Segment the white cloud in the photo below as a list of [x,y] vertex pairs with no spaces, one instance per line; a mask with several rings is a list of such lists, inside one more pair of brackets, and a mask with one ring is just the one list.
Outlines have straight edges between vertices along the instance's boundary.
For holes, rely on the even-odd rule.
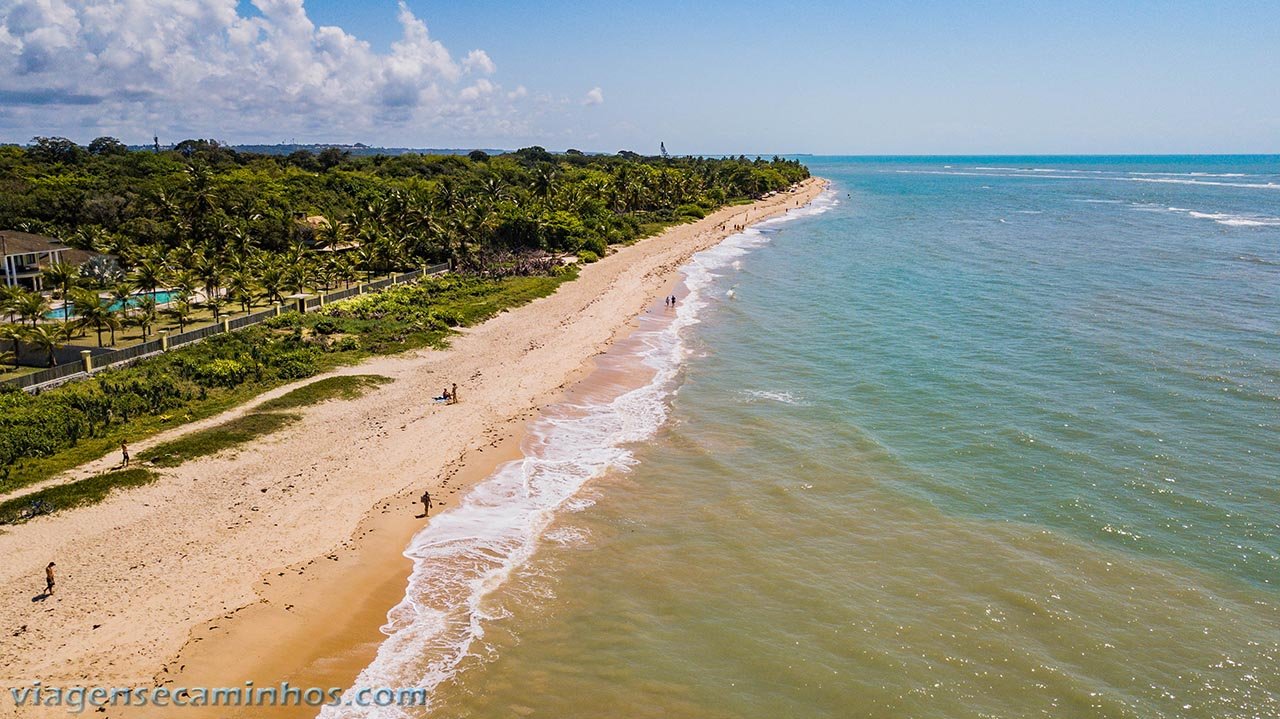
[[427,25],[400,2],[398,16],[402,36],[384,53],[338,27],[314,25],[300,0],[252,0],[260,15],[240,15],[236,0],[0,0],[0,121],[0,136],[24,130],[73,135],[85,128],[139,140],[157,130],[173,139],[196,136],[275,141],[287,136],[334,139],[430,132],[437,136],[443,127],[452,137],[522,130],[510,101],[524,96],[523,86],[508,94],[487,77],[498,70],[486,52],[476,48],[459,61],[429,34]]
[[459,93],[459,97],[463,100],[468,101],[474,101],[492,94],[497,90],[497,87],[487,79],[480,78],[473,84],[465,88]]
[[523,85],[519,85],[512,91],[507,94],[508,99],[516,99],[525,97],[529,94],[527,88]]
[[586,95],[582,104],[590,106],[603,104],[604,100],[602,89],[599,87],[594,87],[586,93]]
[[483,74],[493,74],[496,70],[496,66],[484,50],[476,49],[469,52],[463,62],[463,67],[472,72],[477,72]]

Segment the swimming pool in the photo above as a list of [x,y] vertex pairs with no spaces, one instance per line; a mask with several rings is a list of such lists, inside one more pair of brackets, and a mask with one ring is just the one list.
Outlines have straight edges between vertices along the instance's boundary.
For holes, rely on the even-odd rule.
[[[108,307],[113,311],[119,311],[127,307],[136,307],[143,298],[153,293],[138,293],[124,301],[118,300],[112,302]],[[44,314],[45,319],[67,319],[75,317],[74,305],[68,304]],[[170,302],[172,298],[178,294],[176,291],[158,291],[153,294],[157,305],[162,305]]]

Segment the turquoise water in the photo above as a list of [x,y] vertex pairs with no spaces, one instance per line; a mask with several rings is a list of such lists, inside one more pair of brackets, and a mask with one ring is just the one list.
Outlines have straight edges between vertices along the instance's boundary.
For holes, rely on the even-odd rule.
[[[831,175],[848,196],[841,208],[752,256],[738,301],[708,323],[703,339],[710,347],[727,349],[740,336],[753,339],[717,358],[790,347],[796,355],[763,363],[783,375],[778,388],[804,397],[831,422],[848,428],[877,455],[867,470],[881,473],[895,490],[950,513],[1026,522],[1150,557],[1171,558],[1254,585],[1273,585],[1280,577],[1280,240],[1280,159],[989,159],[816,163],[814,172]],[[748,366],[711,366],[705,370],[741,376]]]
[[[126,307],[132,308],[138,306],[141,298],[151,293],[138,294],[125,301],[116,300],[110,303],[109,309],[114,312],[120,311]],[[45,314],[45,319],[64,319],[77,316],[73,305],[69,304]],[[169,291],[156,291],[153,295],[158,306],[168,303],[178,293]]]
[[834,181],[822,209],[758,227],[695,259],[677,312],[655,306],[630,344],[610,352],[607,362],[647,367],[654,379],[638,389],[622,381],[569,401],[533,425],[524,460],[509,466],[414,541],[415,578],[387,628],[391,636],[361,682],[431,686],[431,712],[379,711],[372,716],[511,717],[1280,717],[1280,158],[1255,158],[806,158],[814,173]]

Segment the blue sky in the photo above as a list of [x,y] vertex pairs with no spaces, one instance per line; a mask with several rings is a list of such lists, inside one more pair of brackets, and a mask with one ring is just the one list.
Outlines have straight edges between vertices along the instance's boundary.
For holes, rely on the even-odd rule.
[[[362,141],[375,144],[508,147],[536,144],[558,149],[655,151],[661,140],[675,153],[767,152],[862,153],[1141,153],[1280,152],[1280,2],[1082,2],[1060,5],[1003,2],[823,3],[704,0],[698,3],[443,2],[370,0],[263,0],[154,0],[158,13],[189,15],[200,31],[174,39],[155,21],[120,18],[116,38],[112,18],[95,15],[96,33],[79,41],[108,65],[96,74],[69,55],[23,53],[0,79],[0,139],[24,141],[39,128],[84,139],[99,131],[134,136],[194,134],[238,141]],[[41,21],[0,8],[0,27],[22,42]],[[151,55],[140,39],[148,28],[166,36],[168,61]],[[78,11],[106,0],[41,0]],[[67,29],[66,20],[47,13],[43,21]],[[406,27],[426,26],[406,44]],[[4,61],[4,34],[0,32],[0,72]]]

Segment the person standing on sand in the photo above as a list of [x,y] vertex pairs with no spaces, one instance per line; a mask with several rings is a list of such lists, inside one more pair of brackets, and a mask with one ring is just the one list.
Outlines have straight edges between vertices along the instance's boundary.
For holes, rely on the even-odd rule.
[[458,401],[458,387],[456,383],[452,383],[452,391],[450,397],[450,404],[456,404]]
[[46,567],[45,573],[46,575],[46,595],[53,595],[55,588],[55,578],[54,567],[56,566],[54,562],[50,562]]
[[122,441],[120,447],[121,445],[122,459],[122,467],[128,467],[130,462],[130,456],[128,447],[126,442]]
[[423,504],[424,510],[422,517],[427,517],[432,506],[432,501],[428,490],[424,492],[420,499],[421,503]]

